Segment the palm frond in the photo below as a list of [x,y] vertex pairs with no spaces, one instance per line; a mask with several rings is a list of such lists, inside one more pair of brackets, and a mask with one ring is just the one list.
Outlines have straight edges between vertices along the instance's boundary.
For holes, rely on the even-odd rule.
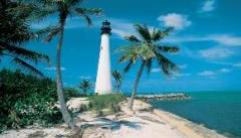
[[84,8],[76,8],[75,11],[76,13],[85,19],[88,25],[92,25],[92,21],[90,17],[90,15],[100,15],[102,12],[102,10],[98,8],[88,8],[90,9]]
[[154,28],[151,34],[151,39],[154,41],[158,41],[169,35],[170,32],[173,31],[173,28],[169,27],[170,28],[167,28],[163,31],[162,31],[158,29]]
[[101,15],[103,12],[104,11],[100,8],[76,8],[75,11],[80,14],[83,15],[83,14],[88,15]]
[[134,25],[136,29],[139,34],[143,39],[145,41],[149,43],[150,41],[151,43],[151,36],[148,28],[146,27],[148,26],[137,24],[135,25]]
[[112,75],[116,81],[117,81],[121,82],[122,78],[122,77],[120,72],[116,70],[115,69],[112,73]]
[[22,0],[23,1],[19,1],[16,7],[12,8],[9,8],[8,11],[9,12],[15,13],[16,16],[24,18],[27,18],[29,22],[34,21],[39,21],[55,13],[57,8],[55,5],[51,4],[50,3],[46,4],[43,2],[36,1],[32,1]]
[[140,41],[136,36],[132,35],[128,36],[125,36],[125,39],[131,42],[140,42]]
[[136,46],[131,45],[129,46],[125,46],[118,49],[118,52],[122,53],[122,55],[119,60],[120,63],[125,62],[129,60],[132,60],[133,62],[133,63],[137,60],[138,54],[138,47]]
[[42,77],[44,76],[42,72],[30,64],[21,59],[17,57],[16,56],[13,60],[14,62],[23,68],[27,69],[29,71]]
[[179,48],[174,46],[157,46],[158,49],[162,52],[164,52],[175,53],[179,51]]
[[128,64],[125,66],[124,71],[125,73],[128,72],[133,64],[133,61],[131,60],[129,60]]
[[85,0],[68,0],[68,3],[71,5],[76,5],[81,3]]
[[145,66],[146,64],[147,73],[149,74],[151,72],[152,66],[152,59],[150,59],[146,61]]
[[50,26],[40,30],[34,33],[39,37],[37,38],[41,38],[46,37],[43,39],[47,42],[50,42],[53,38],[54,37],[59,33],[61,29],[59,25],[55,25],[57,26]]
[[11,45],[5,44],[0,43],[0,47],[2,48],[6,51],[12,55],[19,56],[20,56],[29,60],[31,60],[35,62],[39,61],[40,60],[47,62],[49,62],[49,59],[47,55],[41,54],[37,52],[25,49],[25,48],[15,46]]
[[162,72],[163,70],[164,74],[169,75],[171,75],[173,72],[178,70],[178,69],[177,65],[162,55],[161,54],[157,54],[157,58],[156,59],[159,65],[162,69]]

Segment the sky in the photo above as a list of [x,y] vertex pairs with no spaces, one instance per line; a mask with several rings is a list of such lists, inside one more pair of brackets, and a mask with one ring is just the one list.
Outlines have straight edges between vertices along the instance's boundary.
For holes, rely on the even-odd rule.
[[[113,0],[107,0],[103,1],[97,0],[89,0],[80,5],[86,7],[98,7],[104,9],[104,15],[97,17],[92,17],[94,25],[90,27],[87,26],[83,18],[73,15],[68,18],[64,36],[63,56],[62,65],[63,79],[65,86],[77,86],[82,79],[88,79],[95,83],[100,45],[100,30],[101,22],[106,19],[111,22],[112,30],[112,34],[110,38],[111,46],[111,54],[112,70],[117,70],[122,71],[125,65],[118,63],[119,54],[115,49],[130,44],[122,37],[131,34],[136,34],[132,24],[140,23],[148,26],[162,29],[166,27],[174,27],[175,29],[169,36],[159,43],[177,46],[180,48],[179,53],[173,55],[169,54],[164,54],[170,59],[179,66],[180,70],[171,77],[165,76],[158,66],[154,64],[151,74],[143,73],[140,84],[139,91],[144,92],[165,92],[182,91],[186,92],[195,91],[212,91],[241,90],[241,13],[241,0],[145,0],[123,0],[119,1]],[[27,44],[29,48],[40,51],[49,55],[51,59],[50,65],[42,64],[38,65],[45,75],[54,78],[56,70],[54,66],[55,64],[56,46],[57,42],[55,38],[51,43],[39,42],[32,42]],[[138,63],[132,67],[130,72],[123,74],[123,91],[131,91],[137,70],[140,65]],[[50,17],[41,22],[37,22],[32,25],[33,29],[40,29],[49,25],[56,24],[56,17]],[[8,60],[4,60],[5,65],[11,65]]]

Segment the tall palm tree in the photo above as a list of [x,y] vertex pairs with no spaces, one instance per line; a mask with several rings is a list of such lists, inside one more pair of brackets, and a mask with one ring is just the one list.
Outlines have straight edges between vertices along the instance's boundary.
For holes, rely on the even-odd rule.
[[14,62],[18,65],[19,65],[23,68],[27,69],[32,72],[37,74],[43,76],[43,75],[37,68],[30,64],[31,62],[36,63],[40,61],[48,62],[48,56],[32,50],[27,49],[24,47],[24,43],[31,41],[38,38],[36,37],[36,32],[32,31],[30,24],[31,18],[35,10],[34,5],[17,2],[9,0],[1,0],[0,3],[0,31],[1,29],[0,38],[0,61],[3,56],[8,56]]
[[83,79],[80,83],[79,87],[84,94],[87,95],[87,93],[92,87],[92,85],[90,81],[86,79]]
[[56,59],[56,77],[57,89],[58,97],[60,104],[61,110],[63,117],[64,121],[65,121],[71,129],[75,128],[75,125],[72,118],[68,112],[64,98],[63,89],[62,77],[61,70],[61,56],[64,37],[64,33],[66,21],[69,16],[74,14],[78,15],[82,17],[87,21],[88,25],[91,25],[92,23],[90,16],[91,15],[98,15],[102,13],[102,10],[98,8],[86,8],[80,7],[83,1],[84,0],[47,0],[44,2],[44,6],[42,16],[49,16],[53,15],[57,13],[58,15],[58,24],[55,26],[48,27],[41,33],[45,32],[49,32],[46,38],[46,41],[51,41],[53,37],[57,36],[58,38],[57,50]]
[[137,24],[135,28],[138,34],[138,36],[132,35],[124,37],[131,43],[129,46],[122,47],[119,50],[122,54],[119,60],[121,62],[127,62],[127,64],[125,68],[124,69],[125,72],[128,72],[132,65],[136,63],[140,63],[140,67],[138,70],[134,84],[132,94],[129,103],[129,107],[132,111],[134,99],[135,98],[139,82],[142,75],[144,69],[147,69],[148,73],[150,73],[152,68],[153,61],[156,61],[161,69],[162,69],[163,73],[167,75],[172,75],[173,71],[177,70],[177,66],[171,61],[167,58],[165,57],[164,53],[174,53],[178,51],[179,50],[178,48],[173,46],[163,45],[159,43],[158,42],[168,35],[172,30],[172,28],[166,28],[166,29],[162,31],[158,29],[150,29],[146,26]]
[[112,73],[112,75],[115,81],[115,87],[117,92],[120,92],[120,90],[122,83],[122,77],[121,73],[117,70],[114,70]]

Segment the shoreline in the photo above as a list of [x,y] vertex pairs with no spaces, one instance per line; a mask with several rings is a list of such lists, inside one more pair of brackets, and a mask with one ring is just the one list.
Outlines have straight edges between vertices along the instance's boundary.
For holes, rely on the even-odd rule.
[[208,128],[202,125],[191,121],[187,119],[172,113],[161,109],[155,108],[149,103],[145,101],[141,100],[139,100],[139,102],[143,102],[152,108],[151,114],[153,114],[157,116],[162,120],[169,124],[170,125],[175,129],[176,129],[184,135],[185,137],[190,138],[226,138],[228,137],[224,135],[219,133],[215,130]]
[[91,111],[84,112],[79,114],[75,119],[77,126],[90,126],[83,130],[82,134],[74,132],[68,129],[65,124],[60,124],[53,127],[48,128],[38,127],[31,127],[23,129],[15,130],[9,130],[4,133],[0,135],[0,138],[11,138],[15,137],[22,138],[35,138],[39,137],[48,138],[54,138],[58,137],[65,138],[74,138],[78,137],[83,136],[82,138],[143,138],[206,138],[228,138],[225,136],[220,134],[215,131],[190,121],[177,115],[167,112],[163,110],[154,108],[151,104],[140,100],[135,100],[133,107],[134,111],[129,111],[126,100],[120,104],[121,112],[115,114],[111,114],[104,116],[99,117]]
[[206,127],[202,125],[191,121],[177,115],[160,109],[153,109],[153,113],[158,116],[164,120],[165,120],[171,125],[177,129],[181,132],[188,137],[193,138],[226,138],[228,137],[221,134],[216,131]]

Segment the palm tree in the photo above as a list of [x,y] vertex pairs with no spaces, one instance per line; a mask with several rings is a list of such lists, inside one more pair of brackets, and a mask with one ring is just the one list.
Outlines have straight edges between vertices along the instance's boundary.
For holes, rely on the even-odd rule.
[[57,13],[58,15],[58,24],[55,26],[48,27],[41,33],[45,32],[49,32],[46,38],[46,41],[51,41],[53,37],[57,36],[58,38],[57,50],[56,59],[56,77],[57,89],[58,97],[60,104],[61,110],[63,117],[64,121],[67,123],[70,128],[74,129],[75,127],[73,120],[68,111],[66,105],[64,98],[63,89],[62,77],[61,70],[61,56],[64,37],[64,33],[66,21],[69,16],[74,14],[78,15],[82,17],[87,21],[88,25],[92,24],[91,18],[90,20],[90,15],[98,15],[102,13],[102,10],[98,8],[86,8],[80,7],[80,6],[83,1],[84,0],[49,0],[44,2],[44,8],[42,15],[44,16],[48,15],[49,16],[53,15]]
[[163,73],[167,75],[172,75],[173,71],[177,70],[177,66],[171,61],[167,58],[165,57],[164,53],[174,53],[178,51],[179,50],[177,47],[165,45],[158,43],[161,40],[166,36],[172,31],[172,28],[166,28],[166,29],[162,31],[158,29],[150,29],[144,25],[140,25],[138,24],[134,26],[139,36],[130,35],[130,36],[125,37],[131,44],[128,46],[123,47],[118,50],[122,53],[122,54],[119,60],[121,62],[127,62],[127,64],[125,68],[124,69],[125,72],[128,72],[132,65],[136,63],[140,63],[140,67],[138,70],[136,78],[134,84],[132,93],[131,98],[129,101],[129,107],[132,111],[134,99],[135,98],[139,82],[142,75],[144,69],[146,68],[148,73],[150,73],[152,68],[153,60],[157,61],[158,65],[162,69]]
[[115,87],[117,92],[120,92],[120,90],[122,83],[122,77],[121,73],[117,70],[114,70],[112,73],[112,75],[115,81]]
[[4,56],[8,56],[15,63],[23,68],[27,69],[32,72],[39,75],[43,76],[43,75],[37,68],[30,64],[30,62],[36,63],[40,61],[48,62],[48,56],[28,49],[24,48],[24,43],[37,39],[36,35],[37,33],[32,31],[32,30],[29,24],[32,16],[35,10],[34,5],[17,2],[12,1],[8,0],[4,0],[0,1],[0,31],[1,29],[0,38],[0,54],[1,58]]
[[84,94],[87,95],[87,93],[92,87],[92,85],[90,81],[86,79],[83,79],[80,83],[79,87]]

